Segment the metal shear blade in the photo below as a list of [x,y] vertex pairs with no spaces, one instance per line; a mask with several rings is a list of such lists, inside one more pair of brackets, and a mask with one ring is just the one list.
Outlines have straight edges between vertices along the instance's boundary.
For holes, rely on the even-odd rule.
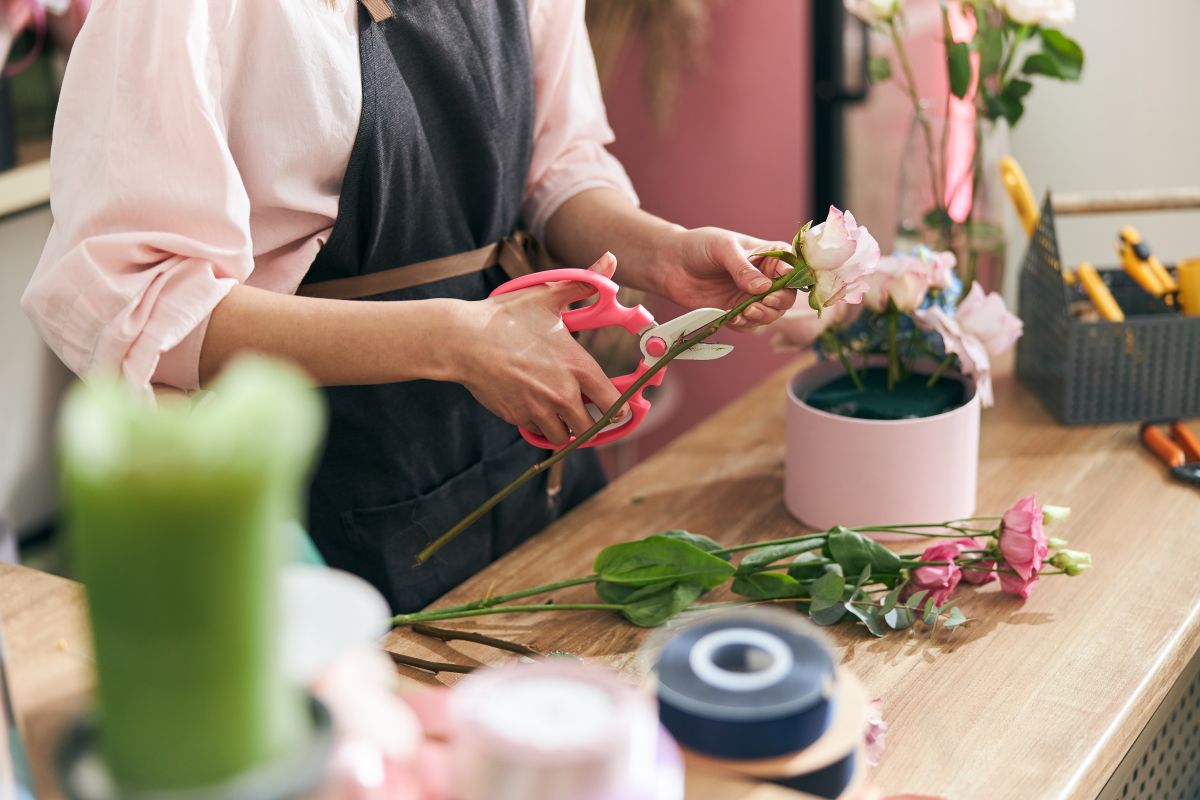
[[[686,313],[667,322],[651,326],[641,334],[640,345],[645,362],[650,365],[656,362],[667,350],[681,339],[703,328],[727,313],[720,309],[710,308],[701,308]],[[711,360],[723,357],[733,350],[732,345],[701,342],[676,357],[682,360]]]

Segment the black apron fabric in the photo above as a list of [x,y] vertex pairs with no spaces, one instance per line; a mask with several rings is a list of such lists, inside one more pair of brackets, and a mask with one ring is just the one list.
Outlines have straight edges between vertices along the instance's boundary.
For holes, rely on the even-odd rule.
[[[533,75],[525,0],[391,0],[395,17],[376,24],[360,6],[359,33],[363,93],[362,118],[341,189],[339,213],[330,237],[304,279],[306,283],[357,276],[479,248],[512,233],[517,227],[532,147]],[[414,557],[423,547],[547,453],[523,442],[516,429],[487,411],[460,384],[428,381],[325,389],[332,418],[327,444],[310,495],[309,523],[315,544],[329,564],[361,575],[381,590],[398,613],[420,609],[601,488],[604,478],[594,455],[583,450],[568,459],[562,491],[551,503],[544,476],[525,485],[425,564],[417,567]],[[486,271],[371,297],[367,302],[434,298],[483,299],[507,278],[497,266]]]

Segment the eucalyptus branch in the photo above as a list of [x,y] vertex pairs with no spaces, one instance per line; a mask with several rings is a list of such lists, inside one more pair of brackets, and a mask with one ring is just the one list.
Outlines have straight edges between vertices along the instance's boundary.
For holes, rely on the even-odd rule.
[[[698,331],[678,341],[659,359],[631,384],[612,406],[589,428],[546,459],[530,467],[418,553],[416,560],[418,564],[423,564],[522,485],[564,459],[607,427],[619,409],[675,358],[710,337],[752,305],[781,290],[795,285],[796,274],[792,271],[779,276],[766,291],[750,296]],[[795,269],[808,269],[802,265]]]

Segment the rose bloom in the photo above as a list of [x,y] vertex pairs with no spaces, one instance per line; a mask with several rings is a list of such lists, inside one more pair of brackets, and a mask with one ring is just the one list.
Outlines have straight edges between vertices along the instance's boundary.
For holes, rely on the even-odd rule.
[[848,11],[869,24],[875,24],[890,19],[901,9],[902,4],[901,0],[845,0],[845,6]]
[[943,605],[951,596],[962,578],[962,571],[955,561],[963,548],[955,541],[944,541],[931,546],[922,553],[920,561],[928,562],[945,561],[946,565],[918,567],[911,572],[909,587],[904,594],[910,595],[920,590],[928,590],[928,597],[938,606]]
[[998,572],[998,577],[1002,592],[1015,595],[1024,600],[1029,598],[1038,579],[1038,575],[1036,573],[1027,578],[1007,572]]
[[1037,574],[1049,552],[1048,540],[1044,531],[1042,508],[1037,504],[1035,496],[1031,495],[1018,500],[1003,516],[999,542],[999,547],[1007,566],[1025,580]]
[[865,226],[859,226],[849,211],[843,212],[831,206],[826,220],[804,232],[801,243],[801,255],[814,274],[817,284],[810,289],[809,305],[818,311],[841,302],[856,304],[860,302],[868,287],[863,278],[874,270],[879,259],[880,247]]
[[1059,25],[1075,21],[1076,9],[1074,0],[999,0],[999,4],[1010,19],[1022,25],[1038,25],[1042,24]]
[[929,266],[930,276],[930,287],[939,290],[945,289],[950,285],[957,263],[956,255],[950,251],[929,251],[927,255],[924,251],[922,255]]
[[922,304],[930,287],[932,278],[930,266],[920,258],[912,256],[886,256],[879,260],[876,270],[865,278],[868,288],[862,301],[875,312],[887,310],[889,299],[899,312],[910,313]]
[[[973,585],[984,585],[996,579],[995,564],[993,560],[975,562],[969,565],[962,565],[962,580]],[[977,538],[964,538],[953,540],[953,543],[959,545],[960,550],[967,550],[984,549],[984,543]]]

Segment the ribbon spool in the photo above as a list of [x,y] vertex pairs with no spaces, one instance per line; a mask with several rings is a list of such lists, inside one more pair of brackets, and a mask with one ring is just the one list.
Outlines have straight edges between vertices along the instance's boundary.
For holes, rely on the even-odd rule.
[[635,684],[602,667],[563,660],[515,665],[475,672],[453,688],[450,700],[451,738],[457,800],[683,800],[682,768],[677,750],[657,724],[651,701]]
[[689,764],[780,784],[821,797],[838,798],[857,780],[863,760],[860,755],[868,704],[865,690],[849,671],[836,669],[833,656],[822,635],[806,621],[789,613],[750,609],[711,616],[683,629],[661,646],[657,660],[659,712],[663,724],[683,747]]

